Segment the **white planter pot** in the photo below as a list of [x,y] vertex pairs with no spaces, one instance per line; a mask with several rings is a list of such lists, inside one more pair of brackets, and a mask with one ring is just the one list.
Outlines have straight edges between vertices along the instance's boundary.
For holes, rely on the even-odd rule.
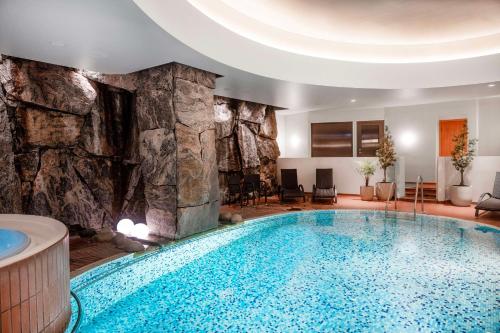
[[472,187],[470,186],[462,186],[454,185],[450,187],[450,199],[453,205],[458,206],[470,206],[472,202]]
[[372,186],[361,186],[360,188],[360,192],[361,200],[366,201],[372,201],[374,196],[374,187]]

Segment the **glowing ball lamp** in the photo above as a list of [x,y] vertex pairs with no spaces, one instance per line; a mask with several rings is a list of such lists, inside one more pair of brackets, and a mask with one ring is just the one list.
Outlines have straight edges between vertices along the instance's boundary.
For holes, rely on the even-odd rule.
[[134,229],[134,223],[132,220],[128,219],[123,219],[119,221],[117,225],[117,231],[123,234],[128,236],[132,234],[132,232]]
[[132,231],[132,236],[133,236],[137,238],[144,239],[148,237],[150,231],[148,226],[146,224],[142,223],[137,223],[139,224],[135,224]]

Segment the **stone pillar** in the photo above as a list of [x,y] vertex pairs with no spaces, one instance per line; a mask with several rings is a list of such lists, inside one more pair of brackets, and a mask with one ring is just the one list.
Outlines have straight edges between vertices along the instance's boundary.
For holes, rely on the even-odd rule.
[[176,237],[181,238],[189,235],[216,227],[218,223],[219,207],[219,196],[218,173],[215,149],[215,127],[213,107],[214,102],[213,91],[215,87],[215,75],[213,74],[178,64],[172,66],[174,91],[173,100],[173,106],[177,121],[175,128],[175,134],[177,141],[177,225]]
[[140,150],[146,202],[146,220],[153,233],[170,238],[180,238],[216,227],[218,218],[218,181],[215,153],[215,133],[213,109],[213,90],[215,86],[215,75],[183,65],[172,63],[139,72],[139,81],[137,91],[137,113],[140,132]]

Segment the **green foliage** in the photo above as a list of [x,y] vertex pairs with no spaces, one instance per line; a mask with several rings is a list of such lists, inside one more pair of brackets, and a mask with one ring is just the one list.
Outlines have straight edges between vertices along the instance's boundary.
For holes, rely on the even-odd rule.
[[384,170],[384,177],[383,182],[387,182],[387,171],[386,173],[388,167],[393,166],[396,160],[396,154],[393,140],[389,130],[387,126],[385,126],[384,135],[380,148],[376,151],[376,155],[378,158],[380,167]]
[[373,176],[376,170],[376,166],[372,161],[368,160],[365,160],[361,162],[360,161],[357,171],[360,175],[364,176],[365,180],[365,186],[369,186],[369,181],[371,176]]
[[461,177],[461,181],[459,186],[465,186],[464,181],[464,172],[466,168],[470,166],[474,158],[477,139],[472,139],[468,140],[469,133],[467,125],[464,126],[461,132],[452,139],[455,145],[453,150],[451,153],[451,157],[452,163],[456,170],[460,172]]

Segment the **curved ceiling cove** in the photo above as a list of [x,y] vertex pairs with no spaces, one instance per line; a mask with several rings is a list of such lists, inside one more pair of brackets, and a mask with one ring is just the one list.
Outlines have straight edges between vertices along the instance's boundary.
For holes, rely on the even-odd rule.
[[454,60],[489,55],[500,52],[500,2],[496,0],[471,0],[412,1],[388,0],[375,3],[371,0],[354,1],[350,0],[210,0],[187,0],[195,7],[216,22],[234,32],[259,43],[291,52],[309,56],[347,61],[382,63],[404,63]]
[[483,83],[500,80],[500,2],[496,0],[425,0],[419,1],[389,0],[377,2],[370,0],[351,1],[345,0],[198,0],[177,1],[133,0],[153,20],[170,34],[191,48],[213,59],[232,67],[267,77],[289,81],[309,84],[363,88],[424,88]]

